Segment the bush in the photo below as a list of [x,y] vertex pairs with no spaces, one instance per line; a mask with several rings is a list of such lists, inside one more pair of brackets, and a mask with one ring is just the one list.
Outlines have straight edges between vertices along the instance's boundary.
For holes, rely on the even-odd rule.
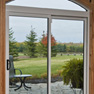
[[68,63],[66,63],[66,65],[62,67],[63,69],[62,75],[63,77],[64,84],[68,85],[71,81],[72,87],[73,88],[79,88],[83,89],[83,59],[78,59],[80,60],[76,59],[71,59],[73,60],[68,61]]
[[47,79],[47,73],[43,73],[42,75],[41,73],[41,78],[46,79]]

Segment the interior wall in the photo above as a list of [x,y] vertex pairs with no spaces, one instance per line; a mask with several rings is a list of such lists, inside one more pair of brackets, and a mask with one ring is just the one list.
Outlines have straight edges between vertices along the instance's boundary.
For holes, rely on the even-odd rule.
[[4,0],[0,0],[0,94],[5,94],[5,1]]
[[[5,46],[6,48],[5,41],[5,22],[6,24],[5,19],[5,10],[6,12],[5,7],[5,3],[9,1],[12,1],[10,0],[0,0],[0,94],[5,94],[5,68],[6,70],[5,61]],[[90,78],[90,82],[89,80],[90,84],[89,89],[90,93],[88,94],[94,94],[94,0],[74,0],[77,1],[83,5],[90,9],[90,61],[89,66]]]
[[90,81],[89,79],[90,85],[89,89],[90,93],[90,94],[94,94],[94,10],[92,10],[90,14],[90,22],[91,20],[90,25],[90,59],[89,70],[90,78],[89,76]]

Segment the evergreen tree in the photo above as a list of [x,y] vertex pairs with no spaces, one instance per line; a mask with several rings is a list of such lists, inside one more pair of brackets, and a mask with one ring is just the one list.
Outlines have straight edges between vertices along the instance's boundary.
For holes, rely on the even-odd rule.
[[67,47],[66,47],[65,43],[63,47],[64,47],[64,52],[66,52]]
[[44,45],[40,42],[42,41],[40,41],[37,46],[37,51],[41,58],[42,57],[47,57],[47,46]]
[[15,39],[14,37],[13,39],[13,35],[14,33],[12,29],[13,28],[9,29],[9,54],[12,55],[14,56],[12,57],[17,57],[18,56],[18,52]]
[[29,35],[26,36],[27,41],[25,42],[26,44],[26,51],[25,51],[28,56],[32,57],[36,57],[36,43],[35,42],[37,41],[36,37],[36,33],[35,33],[33,28],[32,28]]

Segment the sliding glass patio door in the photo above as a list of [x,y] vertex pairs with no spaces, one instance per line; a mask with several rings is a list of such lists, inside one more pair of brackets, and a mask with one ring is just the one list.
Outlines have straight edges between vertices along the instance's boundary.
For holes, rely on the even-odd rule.
[[[24,91],[25,93],[25,94],[29,93],[40,94],[47,94],[47,61],[48,51],[47,53],[48,45],[48,27],[48,18],[29,17],[13,16],[9,16],[9,29],[8,33],[9,37],[8,36],[9,42],[9,47],[7,48],[9,52],[8,51],[8,55],[7,55],[10,61],[9,76],[9,94],[22,94]],[[27,75],[26,79],[25,81],[22,79]],[[21,76],[19,70],[23,71],[22,72]],[[23,82],[22,82],[23,81],[26,83],[25,84],[25,86]],[[22,86],[21,87],[21,82],[22,84]],[[20,78],[21,79],[23,80],[21,81]],[[27,88],[30,87],[32,88]],[[32,76],[29,76],[30,75]],[[17,76],[19,77],[16,77]],[[21,77],[22,76],[24,77]]]
[[68,18],[57,17],[53,17],[52,21],[51,34],[51,94],[84,94],[84,73],[85,75],[84,69],[86,62],[83,61],[85,61],[84,54],[85,36],[85,20],[83,19],[71,19],[70,17]]
[[[11,12],[11,8],[10,5],[6,14],[7,19],[6,26],[6,64],[7,68],[6,73],[6,94],[37,94],[88,94],[88,79],[89,79],[88,75],[89,75],[88,71],[89,67],[88,68],[89,54],[89,39],[88,24],[88,20],[86,16],[85,18],[85,12],[81,13],[81,17],[75,13],[78,13],[73,11],[68,11],[66,12],[62,10],[63,12],[57,10],[53,10],[51,14],[51,10],[41,9],[25,8],[19,7],[17,11],[15,6]],[[15,71],[12,71],[12,74],[10,70],[16,69],[15,68],[19,70]],[[9,62],[11,61],[10,55],[12,56],[13,62]],[[22,76],[20,73],[19,68],[22,72]],[[26,79],[24,82],[24,75]],[[43,11],[45,11],[45,14],[43,14]],[[29,88],[27,87],[31,87],[31,89]],[[24,13],[23,11],[24,8]],[[31,10],[33,11],[28,11]],[[61,13],[60,15],[58,14]]]

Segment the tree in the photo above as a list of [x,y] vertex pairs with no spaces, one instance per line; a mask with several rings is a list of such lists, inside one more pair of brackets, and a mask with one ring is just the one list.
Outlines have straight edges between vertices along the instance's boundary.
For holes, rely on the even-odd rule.
[[[47,47],[48,42],[47,41],[48,36],[47,35],[43,35],[43,37],[41,41],[42,44]],[[56,46],[56,42],[55,38],[51,35],[51,47],[54,46]]]
[[19,42],[21,43],[17,42],[16,44],[18,51],[18,52],[23,53],[24,53],[25,49],[25,43],[23,42]]
[[26,54],[31,57],[36,57],[36,52],[37,54],[36,47],[36,43],[35,42],[37,41],[36,36],[37,36],[35,32],[34,33],[34,28],[31,28],[30,34],[26,36],[27,41],[25,41],[26,45]]
[[64,52],[66,52],[67,46],[66,48],[66,44],[64,44]]
[[[46,33],[45,35],[43,30],[43,35],[41,36],[43,36],[37,48],[38,52],[42,54],[39,54],[44,57],[47,57],[47,44],[48,46],[47,37],[48,37]],[[54,55],[55,57],[57,53],[56,48],[56,42],[55,38],[51,35],[51,54],[52,58]]]
[[12,57],[17,57],[18,56],[18,52],[15,39],[13,36],[14,33],[12,29],[13,28],[9,29],[9,54],[12,55],[14,56]]
[[47,47],[42,44],[41,41],[37,44],[37,51],[41,58],[42,57],[47,57]]

